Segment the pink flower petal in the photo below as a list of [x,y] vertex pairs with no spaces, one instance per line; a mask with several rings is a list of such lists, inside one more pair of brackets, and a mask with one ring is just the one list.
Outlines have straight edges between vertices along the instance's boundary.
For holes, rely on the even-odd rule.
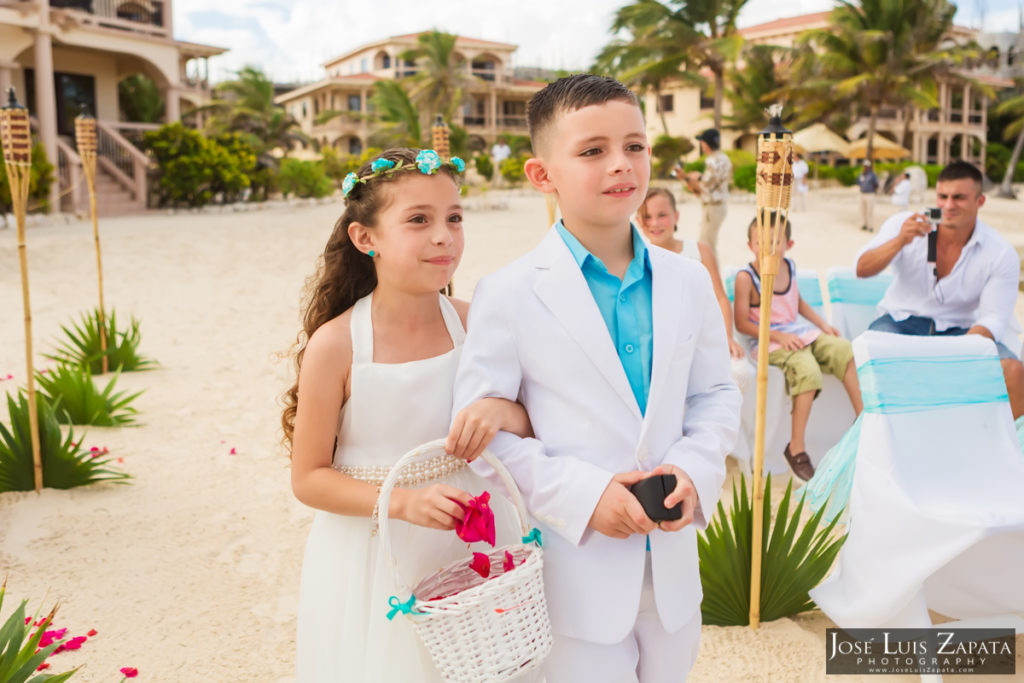
[[514,568],[514,561],[513,557],[510,552],[506,550],[504,553],[503,570],[504,572],[508,572]]
[[229,454],[232,455],[236,455],[237,453],[237,449],[233,447],[232,449],[231,447]]
[[474,552],[470,567],[482,577],[486,579],[489,575],[491,566],[489,557],[482,553]]
[[49,663],[44,661],[45,662],[40,663],[36,668],[37,671],[41,671],[49,668],[50,664]]
[[489,492],[485,491],[478,496],[470,499],[467,506],[460,503],[464,513],[463,519],[456,523],[455,530],[459,538],[468,543],[483,541],[494,547],[495,543],[495,528],[494,515],[489,505]]
[[126,678],[134,678],[138,676],[138,669],[134,667],[124,667],[119,670]]
[[98,632],[94,629],[90,629],[87,633],[87,636],[91,637],[97,635]]

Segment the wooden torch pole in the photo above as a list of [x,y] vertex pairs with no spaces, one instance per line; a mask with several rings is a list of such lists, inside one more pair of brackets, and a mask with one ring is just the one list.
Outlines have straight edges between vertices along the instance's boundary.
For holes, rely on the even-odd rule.
[[97,266],[99,302],[98,321],[102,359],[102,374],[109,372],[109,360],[107,352],[107,339],[106,335],[102,261],[98,221],[95,185],[97,158],[97,146],[96,119],[85,112],[83,104],[83,113],[75,118],[76,142],[88,188]]
[[10,189],[17,230],[18,249],[23,299],[28,402],[34,473],[34,485],[37,493],[41,491],[43,482],[38,419],[35,390],[31,326],[31,313],[26,246],[25,217],[30,181],[31,155],[31,136],[28,111],[16,101],[14,89],[10,87],[8,104],[0,109],[0,141]]
[[768,111],[770,118],[769,125],[759,133],[756,178],[756,199],[759,242],[759,264],[761,284],[758,345],[757,390],[752,504],[753,508],[751,561],[750,626],[756,630],[760,622],[760,598],[763,545],[763,507],[764,495],[762,475],[763,471],[770,322],[774,281],[779,269],[779,257],[778,248],[785,231],[792,188],[792,134],[781,125],[781,105],[772,105]]
[[[447,161],[451,158],[450,149],[450,129],[444,121],[441,114],[437,114],[434,124],[431,129],[432,146],[435,152],[441,157],[442,161]],[[445,292],[449,296],[454,296],[454,285],[452,280],[447,285]]]

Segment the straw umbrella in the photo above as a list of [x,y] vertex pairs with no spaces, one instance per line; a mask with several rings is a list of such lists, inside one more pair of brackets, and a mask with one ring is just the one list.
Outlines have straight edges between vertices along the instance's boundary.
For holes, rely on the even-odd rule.
[[758,353],[754,467],[752,475],[753,485],[753,516],[750,606],[750,626],[758,629],[760,618],[760,578],[761,572],[763,503],[764,495],[762,477],[764,453],[770,318],[774,281],[779,269],[779,245],[784,235],[792,189],[792,134],[781,125],[782,105],[772,105],[769,109],[770,120],[768,126],[758,134],[758,154],[756,176],[756,200],[759,243],[759,265],[761,281],[761,297]]
[[[911,152],[905,148],[881,135],[874,135],[871,155],[874,160],[897,160],[911,156]],[[845,156],[851,159],[859,159],[867,157],[867,138],[863,137],[850,143]]]
[[103,275],[95,186],[96,165],[97,160],[96,121],[94,117],[88,115],[83,104],[83,113],[75,118],[76,141],[88,187],[97,265],[99,298],[98,321],[102,359],[102,373],[107,373],[109,369],[109,359],[107,353],[107,345],[103,288]]
[[849,143],[843,138],[829,129],[823,123],[816,123],[793,134],[793,146],[801,148],[808,152],[834,152],[845,156]]
[[8,105],[0,109],[0,143],[11,193],[13,209],[16,219],[19,259],[23,298],[28,401],[35,488],[36,492],[40,492],[42,487],[42,468],[40,450],[40,441],[35,390],[31,326],[31,311],[28,276],[25,227],[25,215],[30,182],[31,138],[28,111],[17,102],[14,89],[10,88]]

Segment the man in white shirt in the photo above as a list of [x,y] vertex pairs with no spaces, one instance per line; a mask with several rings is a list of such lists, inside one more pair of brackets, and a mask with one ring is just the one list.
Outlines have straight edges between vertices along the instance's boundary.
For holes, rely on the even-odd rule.
[[504,137],[499,137],[495,143],[491,146],[491,154],[494,170],[494,181],[496,186],[503,184],[503,177],[501,173],[501,167],[502,163],[511,156],[511,150],[507,142]]
[[794,204],[794,210],[801,211],[806,210],[806,197],[808,190],[807,178],[809,171],[809,165],[800,154],[795,154],[795,160],[792,165],[792,173],[796,192],[793,194]]
[[[1011,329],[1020,273],[1020,260],[1012,246],[992,228],[977,219],[978,210],[985,204],[980,171],[968,162],[956,161],[945,167],[938,177],[936,191],[942,218],[936,229],[934,260],[929,261],[928,236],[934,227],[921,213],[899,212],[885,221],[876,237],[858,253],[855,263],[858,277],[870,277],[891,266],[894,278],[878,307],[882,314],[868,329],[912,335],[948,335],[979,334],[993,340],[999,353],[1014,419],[1024,414],[1024,366],[1018,359],[1016,333]],[[1015,344],[1012,351],[1004,342]]]
[[909,173],[906,172],[901,175],[900,179],[895,185],[892,190],[892,202],[894,206],[905,208],[909,206],[912,186]]

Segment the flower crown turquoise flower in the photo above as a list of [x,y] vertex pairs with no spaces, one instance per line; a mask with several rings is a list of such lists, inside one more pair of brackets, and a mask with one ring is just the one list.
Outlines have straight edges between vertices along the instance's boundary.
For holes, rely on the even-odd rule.
[[370,173],[360,176],[353,172],[348,173],[344,179],[342,185],[343,196],[347,199],[358,184],[366,182],[374,178],[384,176],[392,176],[401,171],[410,170],[414,167],[426,175],[434,175],[442,166],[446,166],[460,174],[465,170],[465,163],[460,157],[453,157],[445,162],[438,153],[431,149],[425,149],[420,151],[412,165],[407,165],[404,160],[396,161],[384,158],[378,158],[372,162]]

